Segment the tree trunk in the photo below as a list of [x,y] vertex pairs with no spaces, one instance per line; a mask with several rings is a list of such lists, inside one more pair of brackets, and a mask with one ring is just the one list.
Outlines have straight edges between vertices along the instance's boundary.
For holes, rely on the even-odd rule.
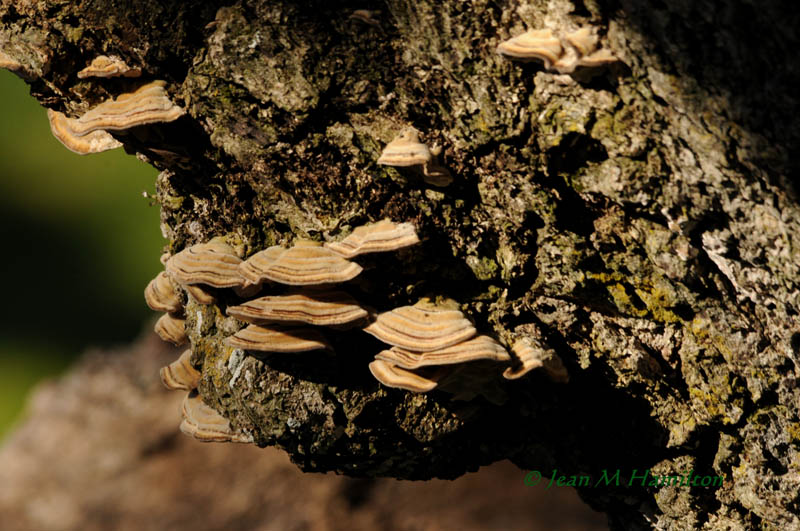
[[[432,295],[456,299],[479,330],[507,345],[524,336],[559,354],[571,377],[565,386],[535,372],[512,383],[499,378],[483,394],[464,401],[439,391],[417,394],[381,387],[366,368],[381,344],[359,330],[329,334],[337,355],[245,356],[221,343],[241,325],[223,313],[237,297],[220,292],[215,306],[187,305],[187,324],[196,363],[202,368],[201,396],[258,444],[281,446],[303,470],[416,479],[452,478],[502,458],[545,476],[589,477],[579,493],[593,507],[607,512],[615,528],[737,529],[798,526],[800,425],[796,359],[800,351],[800,225],[796,161],[789,157],[797,145],[797,16],[782,12],[777,2],[674,2],[386,0],[372,25],[349,17],[362,3],[241,0],[225,7],[142,1],[127,7],[105,1],[57,2],[2,0],[0,49],[12,58],[42,104],[74,116],[143,82],[129,79],[78,79],[75,74],[100,53],[119,55],[150,79],[165,79],[171,95],[189,114],[175,122],[114,133],[127,149],[161,169],[157,191],[170,252],[223,235],[246,255],[300,237],[332,241],[369,220],[413,221],[424,243],[404,252],[367,255],[359,281],[348,288],[362,302],[382,312]],[[568,32],[588,24],[622,62],[569,77],[550,72],[539,63],[512,62],[494,53],[498,43],[533,27]],[[440,161],[455,178],[448,187],[432,187],[414,172],[375,164],[383,145],[409,126],[419,130],[425,143],[443,147]]]

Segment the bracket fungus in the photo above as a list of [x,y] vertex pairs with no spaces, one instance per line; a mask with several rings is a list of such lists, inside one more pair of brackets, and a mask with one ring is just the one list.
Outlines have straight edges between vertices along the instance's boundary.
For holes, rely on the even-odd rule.
[[392,251],[417,244],[420,240],[412,223],[401,223],[397,224],[387,219],[378,222],[357,227],[353,232],[340,242],[328,242],[325,246],[343,257],[348,259],[362,254]]
[[310,324],[320,326],[337,326],[356,323],[368,317],[369,313],[359,305],[357,301],[345,292],[328,290],[312,289],[308,289],[284,295],[270,295],[247,301],[237,306],[231,306],[227,308],[227,314],[244,321],[256,324],[275,321]]
[[197,388],[199,382],[202,374],[191,365],[190,360],[192,352],[190,348],[183,352],[179,358],[168,365],[160,369],[160,377],[162,382],[167,389],[174,390],[183,390],[190,391]]
[[428,378],[408,370],[400,368],[383,360],[377,359],[369,364],[370,373],[381,383],[389,387],[402,389],[414,392],[423,393],[433,390],[438,385],[436,379]]
[[206,243],[196,244],[170,257],[166,264],[166,269],[180,284],[189,285],[201,284],[217,288],[227,288],[241,286],[244,282],[239,267],[242,262],[231,246],[218,239],[213,239]]
[[568,383],[569,375],[561,359],[552,348],[546,348],[537,341],[530,338],[521,338],[516,341],[512,347],[512,351],[517,359],[518,365],[505,369],[503,376],[508,380],[518,379],[537,368],[543,368],[550,380],[559,383]]
[[512,359],[505,348],[489,336],[481,335],[442,349],[424,352],[415,352],[396,347],[383,351],[376,355],[376,359],[391,363],[398,367],[406,369],[416,369],[427,366],[436,366],[458,364],[481,360],[488,360],[500,362],[508,362]]
[[148,307],[156,311],[171,313],[179,312],[183,308],[180,296],[167,273],[162,271],[148,284],[145,290],[144,295]]
[[180,318],[166,312],[156,323],[155,327],[155,331],[162,340],[170,342],[178,346],[185,344],[188,340],[185,328],[185,319]]
[[383,342],[414,352],[427,352],[445,348],[467,340],[475,336],[477,332],[473,325],[459,310],[435,305],[429,299],[422,299],[416,305],[400,307],[378,315],[376,321],[363,329]]
[[123,76],[124,77],[139,77],[142,70],[130,67],[119,57],[114,55],[110,56],[100,55],[93,60],[88,66],[77,73],[77,77],[81,79],[92,77],[106,78]]
[[266,280],[289,285],[315,285],[345,282],[354,278],[362,271],[362,267],[356,263],[350,262],[320,243],[308,240],[299,240],[290,248],[274,246],[253,255],[240,265],[240,273],[246,280],[246,285],[256,285]]
[[183,420],[180,425],[180,430],[184,433],[204,442],[233,442],[248,443],[252,442],[252,437],[237,433],[232,429],[228,420],[215,410],[203,402],[202,398],[195,391],[191,391],[183,401],[182,410]]
[[310,328],[293,328],[282,326],[267,327],[262,325],[250,324],[232,336],[225,339],[224,343],[230,347],[253,351],[284,353],[303,352],[318,350],[333,350],[320,331]]
[[52,134],[58,140],[68,149],[78,154],[90,154],[102,152],[121,147],[122,143],[117,140],[109,133],[103,130],[97,130],[82,136],[78,136],[73,133],[71,123],[75,121],[60,112],[48,109],[47,114]]
[[604,48],[599,48],[599,39],[594,28],[590,26],[585,26],[558,39],[551,29],[531,30],[501,43],[497,48],[498,53],[509,58],[522,61],[541,60],[547,70],[553,70],[563,74],[571,74],[579,67],[594,68],[619,61],[612,52]]
[[377,161],[381,165],[400,167],[414,167],[421,168],[423,180],[432,185],[442,187],[448,185],[453,181],[449,171],[438,163],[437,158],[442,148],[429,149],[427,145],[419,141],[419,132],[413,129],[407,129],[386,145]]

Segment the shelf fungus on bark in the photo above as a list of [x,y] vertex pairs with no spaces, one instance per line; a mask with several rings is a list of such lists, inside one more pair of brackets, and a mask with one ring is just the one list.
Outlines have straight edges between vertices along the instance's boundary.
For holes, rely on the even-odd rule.
[[452,308],[453,304],[437,305],[427,299],[423,299],[413,306],[404,306],[379,314],[374,322],[363,329],[383,342],[414,352],[427,352],[445,348],[467,340],[476,335],[477,331],[470,321],[458,310]]
[[156,323],[155,327],[155,331],[162,340],[170,342],[178,346],[185,344],[188,340],[185,328],[185,319],[180,318],[166,312]]
[[199,382],[202,374],[191,365],[190,360],[192,353],[191,349],[186,349],[179,358],[168,365],[161,368],[159,373],[161,380],[165,387],[171,390],[183,390],[190,391],[197,388]]
[[107,78],[114,77],[138,77],[142,74],[140,69],[130,67],[119,57],[112,55],[110,56],[100,55],[93,60],[88,66],[77,73],[77,77],[83,79],[91,77]]
[[417,244],[420,240],[412,223],[395,223],[387,219],[358,227],[354,231],[340,242],[328,242],[324,246],[345,258],[349,259],[362,254],[392,251]]
[[203,442],[229,442],[252,443],[252,437],[235,432],[226,418],[205,403],[196,391],[191,391],[183,402],[182,410],[183,420],[180,425],[180,429],[183,433],[191,436]]
[[228,315],[247,322],[258,324],[278,321],[290,323],[305,323],[318,326],[331,326],[354,325],[368,317],[369,313],[359,305],[355,299],[345,292],[325,289],[306,289],[283,295],[270,295],[247,301],[237,306],[231,306],[227,308]]
[[384,361],[404,369],[416,369],[427,366],[436,366],[466,363],[481,360],[488,360],[505,363],[511,361],[511,357],[503,346],[489,336],[481,335],[442,349],[424,352],[414,352],[395,346],[376,355],[376,359]]
[[414,392],[422,393],[430,391],[437,387],[437,381],[441,374],[441,371],[436,371],[429,377],[401,368],[383,360],[377,359],[369,364],[370,373],[381,383],[389,387],[402,389]]
[[260,284],[266,280],[282,284],[303,286],[339,283],[353,279],[362,271],[362,267],[356,263],[350,262],[320,243],[308,240],[299,240],[290,248],[274,246],[255,254],[242,263],[240,267],[241,274],[246,280],[245,286]]
[[148,284],[145,290],[144,295],[148,307],[156,311],[171,313],[175,313],[181,311],[183,307],[180,295],[176,290],[171,280],[166,272],[162,271]]
[[497,49],[498,53],[515,60],[538,60],[542,61],[546,69],[556,71],[562,74],[571,74],[579,67],[595,68],[619,61],[610,50],[603,48],[599,48],[599,39],[594,28],[590,26],[586,26],[567,34],[560,39],[549,29],[531,30],[500,44]]
[[185,110],[173,103],[165,90],[166,81],[153,81],[142,86],[132,93],[123,94],[114,99],[103,102],[76,119],[69,120],[68,124],[71,134],[78,136],[83,136],[97,130],[110,131],[119,131],[142,125],[174,121],[185,114]]
[[320,331],[310,328],[297,328],[277,325],[269,326],[250,324],[232,336],[225,339],[224,343],[230,347],[253,351],[284,353],[304,352],[318,350],[332,350],[331,346]]
[[[166,270],[180,283],[187,286],[194,285],[203,285],[218,288],[229,288],[243,285],[244,281],[239,268],[242,261],[236,254],[233,248],[219,239],[213,239],[208,242],[194,245],[185,249],[169,258],[166,264]],[[201,293],[196,294],[202,299]]]
[[78,136],[73,133],[70,123],[75,121],[62,113],[48,108],[47,114],[52,134],[58,140],[68,149],[78,154],[89,154],[98,153],[121,147],[122,143],[113,138],[111,134],[103,130],[99,130],[91,132],[82,136]]
[[449,171],[438,163],[438,155],[442,152],[440,148],[429,149],[427,145],[420,141],[418,131],[409,128],[387,144],[378,160],[378,164],[388,166],[417,168],[421,170],[423,180],[432,185],[442,187],[448,185],[453,181]]
[[569,375],[561,359],[552,348],[548,348],[532,338],[521,338],[516,341],[512,347],[512,351],[516,358],[517,364],[506,369],[502,375],[507,379],[519,379],[534,369],[543,368],[550,380],[559,383],[568,383]]

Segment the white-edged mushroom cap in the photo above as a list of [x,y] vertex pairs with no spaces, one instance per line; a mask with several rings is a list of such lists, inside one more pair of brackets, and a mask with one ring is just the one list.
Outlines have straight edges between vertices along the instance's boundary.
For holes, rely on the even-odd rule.
[[161,380],[165,387],[171,390],[183,390],[190,391],[197,388],[202,374],[191,365],[190,360],[192,353],[191,349],[186,349],[179,358],[168,365],[161,368],[159,372]]
[[88,66],[77,73],[77,77],[82,79],[90,77],[108,78],[121,76],[128,77],[139,77],[142,70],[129,67],[122,59],[114,55],[110,56],[100,55],[93,60]]
[[68,149],[78,154],[90,154],[102,152],[121,147],[122,143],[113,138],[109,133],[103,130],[97,130],[82,136],[76,136],[72,131],[71,125],[75,120],[67,117],[62,113],[48,108],[47,114],[52,134],[58,140]]
[[224,343],[231,347],[245,350],[280,353],[304,352],[318,350],[333,350],[322,333],[315,329],[280,326],[279,325],[267,326],[251,324],[234,335],[225,339]]
[[539,342],[529,338],[520,338],[512,346],[512,351],[517,359],[518,364],[505,370],[503,374],[504,378],[512,380],[521,378],[532,370],[542,367],[552,381],[566,384],[569,380],[569,375],[561,359],[553,349],[542,346]]
[[357,276],[362,270],[362,266],[349,261],[317,242],[306,240],[298,240],[293,247],[285,248],[274,246],[255,254],[240,265],[241,275],[251,284],[258,284],[266,280],[288,285],[315,285],[345,282]]
[[417,244],[420,240],[412,223],[395,223],[390,220],[386,219],[378,222],[364,225],[356,228],[353,232],[340,242],[329,242],[324,246],[345,258],[352,258],[361,254],[391,251]]
[[396,138],[386,145],[377,163],[382,165],[402,167],[415,166],[423,165],[431,161],[433,157],[427,145],[420,142],[418,132],[412,129],[408,129],[396,137]]
[[306,323],[319,326],[333,326],[351,323],[365,319],[369,315],[367,311],[359,305],[357,301],[345,292],[339,291],[315,289],[306,289],[283,295],[270,295],[247,301],[237,306],[230,306],[226,309],[228,314],[241,320],[252,323],[261,323],[279,321],[297,323]]
[[189,340],[185,331],[185,320],[167,313],[158,319],[154,328],[156,332],[162,340],[172,343],[179,347],[184,344]]
[[512,359],[505,348],[489,336],[481,335],[445,348],[433,351],[423,352],[413,352],[397,347],[393,347],[376,355],[376,359],[382,360],[405,369],[416,369],[422,367],[458,364],[482,360],[490,360],[500,362],[507,362]]
[[204,403],[202,399],[196,391],[191,391],[183,402],[182,410],[183,420],[179,428],[184,434],[189,435],[203,442],[240,442],[245,443],[252,442],[252,438],[235,432],[232,428],[228,420],[215,410]]
[[414,352],[427,352],[442,349],[467,340],[476,335],[477,331],[469,320],[458,310],[439,307],[424,299],[413,306],[404,306],[378,315],[377,320],[363,329],[383,342]]
[[430,379],[408,370],[397,367],[383,360],[374,360],[369,365],[370,373],[381,383],[389,387],[402,389],[414,392],[424,393],[434,389],[437,385],[436,379]]
[[123,130],[142,125],[163,122],[171,122],[184,115],[185,111],[170,100],[165,89],[166,81],[154,81],[142,86],[134,92],[120,95],[115,99],[106,101],[98,105],[70,123],[72,135],[82,136],[97,130]]
[[219,240],[213,240],[208,242],[191,246],[174,255],[167,261],[166,268],[167,272],[180,283],[186,285],[202,284],[218,288],[227,288],[243,285],[244,279],[240,273],[239,267],[242,261],[236,254],[232,247]]
[[540,30],[530,30],[522,34],[501,43],[497,48],[497,52],[503,55],[514,59],[527,60],[541,60],[544,64],[546,68],[549,68],[563,55],[564,51],[559,39],[553,35],[552,31],[548,29],[542,29]]
[[180,311],[183,308],[180,296],[166,272],[162,271],[148,284],[144,292],[144,296],[148,307],[156,311],[172,313]]

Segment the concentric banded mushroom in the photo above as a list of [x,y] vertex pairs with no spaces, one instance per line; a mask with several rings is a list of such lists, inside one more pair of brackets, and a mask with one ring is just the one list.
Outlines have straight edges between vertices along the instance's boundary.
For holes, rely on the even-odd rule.
[[306,240],[299,240],[290,249],[274,246],[255,254],[240,265],[240,272],[249,284],[258,284],[266,280],[289,285],[316,285],[345,282],[357,276],[362,270],[361,266],[346,260],[318,242]]
[[244,280],[240,273],[239,267],[242,262],[231,246],[219,240],[213,240],[206,243],[194,245],[172,256],[166,263],[166,270],[180,283],[186,285],[201,284],[218,288],[228,288],[242,285]]
[[396,137],[396,138],[386,145],[382,153],[377,162],[382,165],[395,166],[399,167],[420,166],[424,165],[432,160],[432,155],[427,145],[420,142],[418,132],[412,129],[408,129]]
[[310,328],[293,328],[273,326],[269,327],[252,324],[225,339],[224,343],[230,347],[253,351],[284,353],[303,352],[317,350],[330,350],[331,347],[323,335],[317,330]]
[[190,391],[196,388],[201,378],[201,373],[191,365],[190,360],[192,352],[191,349],[186,349],[178,359],[166,366],[160,369],[160,378],[165,387],[171,390],[183,390]]
[[68,118],[64,114],[48,108],[47,114],[52,134],[58,140],[68,149],[79,154],[90,154],[102,152],[120,147],[122,143],[113,138],[110,133],[102,130],[97,130],[82,136],[78,136],[73,133],[71,124],[76,120]]
[[380,314],[374,322],[363,329],[383,342],[414,352],[427,352],[445,348],[467,340],[476,335],[476,330],[470,321],[458,310],[439,307],[424,299],[413,306],[405,306]]
[[541,60],[548,69],[563,55],[563,49],[560,40],[554,36],[550,29],[544,29],[540,30],[530,30],[522,34],[501,43],[497,48],[498,53],[517,60]]
[[184,288],[192,299],[199,304],[205,305],[209,305],[214,303],[216,299],[213,294],[210,293],[200,285],[187,285],[189,284],[183,286]]
[[185,114],[184,110],[173,103],[169,98],[165,89],[166,81],[154,81],[144,85],[132,93],[123,94],[114,99],[102,103],[87,112],[79,118],[69,122],[70,132],[76,136],[82,136],[97,130],[123,130],[142,125],[163,122],[171,122]]
[[306,323],[319,326],[333,326],[353,323],[362,320],[368,316],[368,312],[359,305],[357,301],[345,292],[337,291],[313,289],[308,289],[285,295],[266,296],[245,302],[238,306],[230,306],[227,310],[227,314],[242,320],[253,323],[261,323],[273,321],[279,321],[299,323]]
[[252,442],[252,438],[238,434],[232,429],[229,421],[215,410],[204,403],[201,397],[194,391],[189,393],[183,403],[182,410],[183,420],[180,425],[180,430],[184,433],[204,442]]
[[185,320],[167,313],[157,320],[155,327],[155,331],[162,340],[170,342],[178,346],[185,344],[188,339],[185,330]]
[[352,233],[343,240],[339,242],[326,243],[325,246],[345,258],[352,258],[361,254],[392,251],[419,243],[419,238],[412,223],[395,223],[387,219],[378,222],[357,227]]
[[172,282],[166,273],[162,271],[149,283],[145,290],[144,295],[147,304],[152,310],[171,313],[180,311],[182,307],[181,299]]
[[427,378],[408,370],[397,367],[383,360],[375,360],[369,364],[370,373],[381,383],[389,387],[402,389],[414,392],[424,393],[433,390],[437,385],[436,379]]
[[569,375],[561,359],[554,350],[543,346],[537,341],[527,338],[521,338],[515,342],[512,347],[512,351],[517,359],[518,365],[514,367],[510,367],[504,371],[503,376],[507,379],[518,379],[535,369],[542,367],[552,381],[560,383],[567,383],[569,380]]
[[398,347],[393,347],[376,355],[376,359],[385,361],[403,369],[416,369],[422,367],[458,364],[481,360],[490,360],[500,362],[509,362],[511,358],[503,346],[490,337],[483,335],[458,343],[452,346],[437,350],[422,353],[409,351]]
[[122,76],[127,77],[139,77],[142,70],[129,67],[122,59],[116,56],[108,56],[102,55],[95,58],[88,66],[77,73],[77,77],[82,79],[90,77],[95,77],[106,78]]

